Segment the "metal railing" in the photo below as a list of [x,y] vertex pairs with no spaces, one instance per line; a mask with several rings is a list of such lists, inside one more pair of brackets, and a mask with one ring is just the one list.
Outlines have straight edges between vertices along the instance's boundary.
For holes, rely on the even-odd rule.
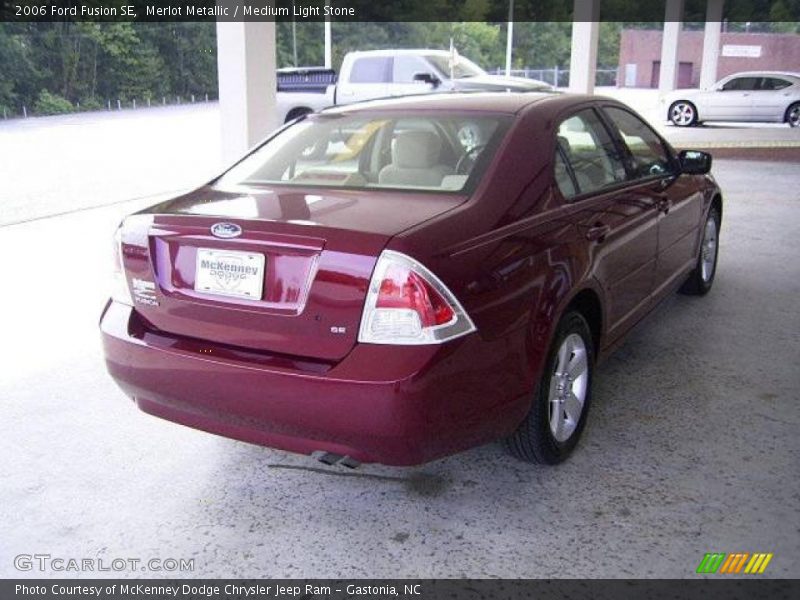
[[95,102],[88,106],[81,106],[80,102],[73,103],[70,111],[50,112],[37,112],[35,108],[24,105],[14,108],[4,106],[0,107],[0,119],[6,120],[18,118],[25,118],[37,116],[50,116],[60,114],[72,114],[84,112],[109,111],[117,111],[164,106],[172,106],[201,103],[206,103],[216,101],[216,96],[206,94],[199,95],[191,94],[187,96],[175,95],[162,96],[158,98],[148,97],[144,99],[115,100],[107,99],[102,105]]
[[[569,83],[569,69],[556,66],[549,68],[531,68],[527,67],[520,69],[512,69],[510,73],[513,76],[539,80],[548,83],[557,87],[566,87]],[[596,69],[596,85],[601,86],[617,86],[618,68],[605,67]],[[496,75],[505,75],[505,68],[499,67],[490,72]]]

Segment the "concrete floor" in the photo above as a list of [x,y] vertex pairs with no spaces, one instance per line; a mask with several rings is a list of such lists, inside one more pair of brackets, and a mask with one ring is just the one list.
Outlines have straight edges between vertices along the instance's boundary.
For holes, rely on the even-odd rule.
[[[411,470],[369,466],[355,472],[325,468],[307,458],[227,440],[164,422],[137,412],[104,372],[96,323],[107,291],[111,233],[120,217],[148,201],[123,203],[0,228],[0,332],[0,577],[41,576],[14,570],[13,557],[21,553],[80,558],[195,558],[195,570],[177,576],[288,577],[692,577],[705,551],[774,552],[767,575],[800,578],[800,440],[800,369],[800,261],[800,173],[796,165],[717,160],[714,170],[727,196],[718,277],[713,293],[703,299],[675,296],[642,324],[597,374],[594,407],[582,442],[572,460],[555,469],[514,462],[497,443]],[[186,147],[175,168],[181,178],[192,172],[193,148]],[[3,211],[10,186],[22,187],[18,177],[0,179]],[[155,574],[127,570],[113,575],[132,577]],[[112,187],[94,183],[88,170],[83,187]],[[88,192],[74,201],[103,202]],[[8,149],[4,130],[0,127],[0,148]]]

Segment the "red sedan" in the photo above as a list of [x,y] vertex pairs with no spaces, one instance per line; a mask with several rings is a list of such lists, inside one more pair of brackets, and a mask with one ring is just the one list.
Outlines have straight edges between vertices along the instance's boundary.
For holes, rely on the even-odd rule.
[[630,108],[607,98],[551,94],[434,94],[354,105],[310,115],[284,127],[228,171],[200,189],[126,218],[117,233],[118,282],[100,321],[108,369],[121,388],[146,413],[229,437],[301,453],[319,453],[328,462],[415,465],[504,437],[512,453],[525,460],[558,464],[574,449],[587,420],[594,367],[663,298],[677,289],[704,295],[714,281],[722,206],[721,192],[710,175],[711,157],[703,152],[676,152]]

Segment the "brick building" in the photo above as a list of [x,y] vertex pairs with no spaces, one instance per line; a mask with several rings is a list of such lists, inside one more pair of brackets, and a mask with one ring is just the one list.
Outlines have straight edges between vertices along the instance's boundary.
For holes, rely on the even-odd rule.
[[[779,70],[800,72],[800,35],[793,34],[741,33],[722,33],[717,74],[718,80],[735,72],[755,70]],[[662,43],[662,31],[625,29],[621,33],[618,84],[621,87],[658,88],[659,83]],[[699,87],[704,31],[682,31],[679,38],[677,88]]]

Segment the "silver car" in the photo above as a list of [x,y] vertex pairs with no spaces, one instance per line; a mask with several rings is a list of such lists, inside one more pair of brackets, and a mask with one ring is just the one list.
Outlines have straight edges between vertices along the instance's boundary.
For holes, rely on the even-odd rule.
[[766,122],[788,123],[792,127],[800,127],[800,73],[782,72],[744,72],[731,75],[719,81],[709,89],[701,90],[678,90],[667,95],[661,101],[667,108],[667,117],[675,126],[686,127],[709,121]]

